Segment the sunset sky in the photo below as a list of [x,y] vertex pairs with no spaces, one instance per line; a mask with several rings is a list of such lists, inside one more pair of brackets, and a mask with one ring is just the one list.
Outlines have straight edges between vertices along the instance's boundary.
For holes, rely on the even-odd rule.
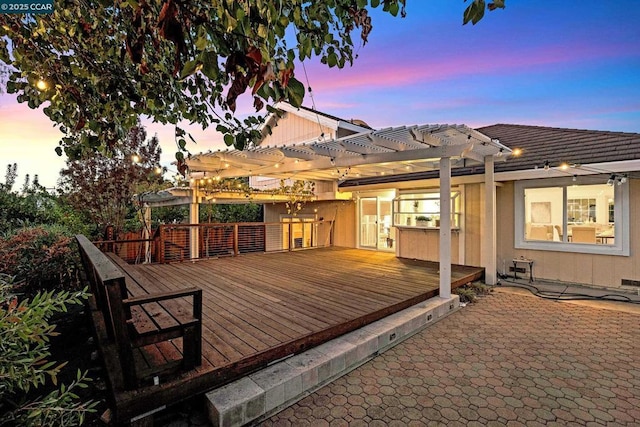
[[[347,119],[358,118],[377,128],[389,126],[434,123],[463,123],[473,127],[501,123],[506,123],[617,131],[640,132],[640,2],[631,0],[597,1],[592,0],[547,2],[506,0],[507,8],[489,13],[477,26],[462,26],[462,14],[466,4],[461,0],[407,0],[407,17],[403,19],[373,14],[373,31],[366,46],[358,48],[358,57],[353,67],[341,70],[329,69],[315,61],[305,64],[316,109]],[[54,186],[64,161],[53,152],[61,135],[42,112],[17,103],[13,95],[0,95],[0,182],[4,179],[4,164],[18,162],[19,173],[39,174],[41,182],[48,187]],[[163,165],[168,166],[174,154],[173,130],[144,121],[150,136],[157,133],[163,148]],[[194,153],[223,147],[221,136],[211,129],[205,131],[191,128],[191,132],[199,144],[187,147]],[[298,67],[296,77],[306,83],[303,68]],[[312,107],[312,99],[307,95],[304,105]]]

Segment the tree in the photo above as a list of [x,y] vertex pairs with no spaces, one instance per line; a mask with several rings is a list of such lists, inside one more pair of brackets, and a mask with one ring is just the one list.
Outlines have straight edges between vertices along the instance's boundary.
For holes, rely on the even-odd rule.
[[[18,100],[34,108],[48,101],[44,113],[66,133],[56,151],[77,160],[85,151],[106,151],[122,143],[128,130],[136,126],[141,115],[146,115],[158,122],[176,124],[183,119],[206,127],[215,123],[217,130],[224,133],[226,143],[240,149],[260,138],[258,127],[263,121],[261,116],[251,116],[243,120],[234,116],[238,96],[250,89],[256,111],[261,111],[266,103],[284,100],[295,106],[301,106],[305,91],[303,84],[295,77],[295,62],[317,57],[329,67],[342,67],[353,62],[355,44],[352,34],[357,27],[362,45],[366,43],[373,24],[368,11],[379,7],[394,16],[405,16],[405,0],[245,0],[241,1],[181,0],[135,0],[114,2],[62,0],[56,2],[53,14],[28,15],[0,14],[0,60],[14,68],[6,84],[7,92],[18,94]],[[476,23],[483,17],[485,0],[473,0],[465,12],[464,21]],[[176,126],[176,142],[182,151],[186,146],[185,132]],[[504,0],[496,0],[486,6],[490,9],[504,6]],[[181,168],[184,157],[183,151],[175,154]]]
[[66,311],[69,304],[81,304],[88,296],[86,290],[73,293],[65,291],[57,293],[51,292],[38,293],[30,300],[24,299],[20,302],[14,293],[15,288],[9,276],[0,273],[0,426],[7,425],[37,426],[52,425],[62,426],[81,425],[87,413],[95,411],[96,402],[78,402],[77,388],[86,388],[86,382],[90,380],[86,375],[78,372],[76,380],[53,391],[42,397],[30,400],[27,397],[30,390],[37,389],[50,381],[57,386],[57,377],[65,363],[59,364],[46,360],[51,356],[49,339],[56,334],[54,325],[50,324],[50,319],[53,314]]
[[85,212],[99,231],[108,225],[112,225],[117,233],[123,231],[127,216],[135,216],[134,195],[150,185],[162,182],[159,164],[161,150],[156,136],[147,141],[145,129],[139,125],[130,130],[128,136],[118,147],[117,151],[109,155],[99,153],[76,160],[68,159],[66,168],[61,171],[61,178],[59,182],[59,190],[77,210]]
[[37,225],[53,226],[58,225],[64,227],[70,234],[86,232],[85,224],[87,220],[72,209],[65,200],[50,193],[38,183],[37,174],[32,181],[26,174],[24,186],[19,193],[12,190],[17,174],[17,164],[8,165],[4,184],[0,184],[0,236],[4,235],[8,236],[21,228]]
[[12,164],[7,164],[5,176],[5,184],[0,184],[0,189],[4,190],[7,192],[11,192],[14,184],[17,177],[17,162]]

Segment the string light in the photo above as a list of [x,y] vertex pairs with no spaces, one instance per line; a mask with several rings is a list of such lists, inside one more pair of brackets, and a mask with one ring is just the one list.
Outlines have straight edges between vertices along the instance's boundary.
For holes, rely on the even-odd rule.
[[611,174],[610,177],[607,182],[607,185],[612,186],[614,185],[616,178],[615,174]]
[[497,152],[496,157],[500,158],[501,157],[503,156],[503,148],[500,148],[498,154]]
[[140,163],[140,159],[141,160],[139,155],[135,154],[134,153],[131,157],[133,163]]
[[574,174],[572,178],[572,181],[575,182],[577,181],[577,175]]
[[521,155],[523,151],[521,148],[516,148],[512,151],[512,155],[516,157]]
[[36,83],[37,90],[38,89],[42,91],[46,90],[48,87],[48,85],[46,81],[42,79],[39,79]]
[[548,160],[546,162],[545,160],[544,166],[544,170],[547,171],[550,169],[550,164]]

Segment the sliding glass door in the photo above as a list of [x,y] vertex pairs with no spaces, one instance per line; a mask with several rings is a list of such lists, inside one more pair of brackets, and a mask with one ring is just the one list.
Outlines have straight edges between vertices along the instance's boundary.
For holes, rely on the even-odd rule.
[[359,236],[359,243],[360,247],[370,249],[394,251],[395,228],[392,227],[392,199],[380,197],[365,197],[360,199],[359,220],[360,225]]

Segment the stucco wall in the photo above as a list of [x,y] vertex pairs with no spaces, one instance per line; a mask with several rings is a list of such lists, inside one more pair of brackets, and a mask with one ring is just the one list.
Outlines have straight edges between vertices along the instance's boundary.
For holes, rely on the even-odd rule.
[[497,196],[498,268],[500,272],[508,271],[510,261],[514,258],[520,256],[534,260],[534,273],[536,278],[614,288],[621,286],[621,279],[640,280],[640,212],[640,180],[631,179],[627,182],[629,186],[630,206],[629,216],[630,220],[630,256],[620,256],[598,255],[549,251],[515,249],[514,244],[514,186],[512,182],[506,184],[498,189]]

